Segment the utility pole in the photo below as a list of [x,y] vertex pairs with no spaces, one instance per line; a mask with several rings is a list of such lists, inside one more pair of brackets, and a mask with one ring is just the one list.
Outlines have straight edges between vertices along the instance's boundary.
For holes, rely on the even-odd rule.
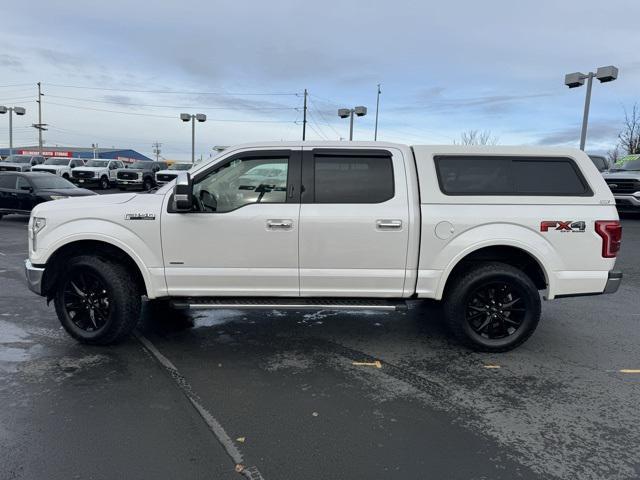
[[308,93],[306,87],[304,90],[304,94],[303,115],[303,121],[302,140],[305,141],[306,139],[306,134],[307,114],[307,99]]
[[160,154],[161,152],[161,148],[160,148],[162,144],[156,141],[156,142],[152,144],[153,149],[153,153],[154,153],[156,157],[156,161],[159,161]]
[[587,129],[588,120],[590,107],[593,79],[596,75],[592,72],[590,72],[587,77],[587,88],[583,113],[583,118],[581,131],[580,146],[580,150],[584,151],[585,149]]
[[377,94],[376,109],[375,124],[374,137],[374,141],[377,141],[378,124],[379,106],[379,102],[381,91],[380,86],[381,88],[381,84],[377,84]]
[[45,96],[41,91],[41,82],[37,82],[38,90],[38,101],[37,99],[38,107],[38,124],[32,124],[32,126],[38,130],[38,145],[39,155],[43,156],[42,155],[43,149],[43,143],[42,132],[46,130],[47,124],[42,123],[42,96]]

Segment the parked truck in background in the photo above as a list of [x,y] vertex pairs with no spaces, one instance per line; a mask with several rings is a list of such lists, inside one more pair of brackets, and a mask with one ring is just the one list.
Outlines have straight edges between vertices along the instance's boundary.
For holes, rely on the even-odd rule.
[[541,293],[544,299],[615,292],[623,276],[613,268],[622,236],[614,199],[603,178],[586,154],[574,149],[406,145],[378,142],[306,142],[244,145],[230,148],[214,159],[199,164],[159,190],[145,195],[131,193],[52,202],[35,207],[29,223],[29,256],[25,269],[30,289],[52,301],[65,331],[81,342],[99,344],[118,342],[134,328],[141,310],[141,298],[169,300],[175,308],[380,309],[402,309],[409,299],[433,299],[442,302],[445,321],[453,335],[466,345],[482,351],[505,351],[520,345],[533,333],[541,316]]

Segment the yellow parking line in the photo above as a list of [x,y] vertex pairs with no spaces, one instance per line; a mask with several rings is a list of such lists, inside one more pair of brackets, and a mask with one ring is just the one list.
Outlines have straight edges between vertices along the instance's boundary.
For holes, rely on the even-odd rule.
[[620,373],[631,374],[640,374],[640,369],[620,369],[619,371]]
[[486,369],[500,369],[501,367],[500,365],[496,365],[491,364],[482,366]]
[[352,362],[352,365],[357,366],[373,366],[379,369],[380,368],[382,367],[381,361],[377,360],[373,362],[355,362],[357,361]]

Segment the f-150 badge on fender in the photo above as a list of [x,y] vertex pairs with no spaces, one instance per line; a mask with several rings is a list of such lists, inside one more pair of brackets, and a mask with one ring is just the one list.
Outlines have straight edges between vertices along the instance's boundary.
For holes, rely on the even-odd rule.
[[125,220],[155,220],[156,217],[155,214],[149,213],[129,213],[125,215]]

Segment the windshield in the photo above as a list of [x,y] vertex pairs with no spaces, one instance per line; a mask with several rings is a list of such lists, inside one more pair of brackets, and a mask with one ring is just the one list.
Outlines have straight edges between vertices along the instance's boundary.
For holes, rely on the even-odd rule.
[[184,171],[188,170],[193,166],[190,164],[174,164],[168,167],[169,170],[173,170]]
[[85,166],[90,167],[103,167],[103,168],[108,166],[108,161],[100,160],[88,160]]
[[149,162],[142,161],[138,161],[133,163],[129,166],[129,168],[134,169],[147,169],[152,164]]
[[71,189],[76,187],[73,184],[66,180],[61,177],[53,175],[46,173],[42,174],[34,175],[30,178],[31,181],[37,189]]
[[48,158],[44,163],[44,165],[61,165],[66,166],[70,161],[70,159],[66,158]]
[[604,171],[608,169],[607,161],[605,157],[593,155],[594,156],[590,156],[591,159],[593,163],[598,169],[600,171]]
[[627,162],[622,165],[617,166],[613,169],[611,170],[616,171],[640,171],[640,159],[636,159],[638,160],[631,160]]
[[6,158],[5,162],[12,163],[30,163],[31,159],[31,157],[30,156],[18,155],[11,155]]

